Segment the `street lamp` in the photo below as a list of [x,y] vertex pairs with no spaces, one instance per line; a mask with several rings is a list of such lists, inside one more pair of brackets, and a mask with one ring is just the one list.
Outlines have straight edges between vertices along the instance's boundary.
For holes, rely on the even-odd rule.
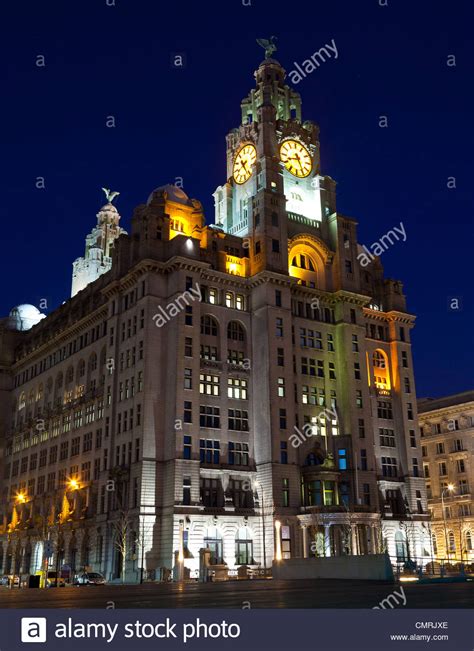
[[263,553],[264,575],[266,578],[266,556],[265,533],[265,524],[264,501],[264,494],[263,487],[259,481],[255,481],[255,487],[260,488],[261,494],[261,505],[262,527],[262,537]]
[[[63,512],[61,512],[58,517],[57,523],[58,527],[57,535],[58,537],[57,545],[56,562],[56,568],[55,587],[58,587],[59,561],[60,544],[60,540],[61,526],[63,522]],[[80,484],[78,480],[74,478],[71,478],[67,480],[64,496],[66,498],[65,503],[67,506],[67,495],[68,489],[71,491],[75,491],[80,489]]]
[[441,493],[442,509],[444,526],[445,540],[445,544],[446,554],[449,561],[449,552],[447,531],[446,516],[444,504],[444,496],[446,491],[452,493],[454,490],[454,485],[450,482],[447,487],[443,488]]

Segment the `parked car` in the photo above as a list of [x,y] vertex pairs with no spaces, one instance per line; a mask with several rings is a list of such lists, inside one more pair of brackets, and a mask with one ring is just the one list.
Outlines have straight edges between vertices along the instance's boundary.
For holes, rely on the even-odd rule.
[[77,585],[104,585],[106,582],[105,578],[102,574],[95,572],[85,572],[76,576],[75,583]]

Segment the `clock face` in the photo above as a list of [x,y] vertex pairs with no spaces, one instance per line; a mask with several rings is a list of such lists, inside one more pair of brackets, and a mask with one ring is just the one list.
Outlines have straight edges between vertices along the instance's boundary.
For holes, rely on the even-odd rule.
[[299,142],[295,140],[285,140],[280,147],[280,157],[286,168],[290,173],[297,177],[303,178],[308,176],[312,169],[312,160],[309,151]]
[[252,168],[256,161],[257,155],[255,146],[251,144],[247,144],[239,150],[235,158],[233,168],[233,175],[234,179],[237,184],[243,184],[249,179],[253,172]]

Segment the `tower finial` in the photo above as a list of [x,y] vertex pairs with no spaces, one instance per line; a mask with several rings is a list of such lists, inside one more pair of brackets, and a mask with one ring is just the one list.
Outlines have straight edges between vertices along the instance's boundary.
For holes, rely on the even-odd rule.
[[278,38],[275,36],[271,36],[270,39],[256,39],[256,41],[265,51],[265,59],[271,58],[272,54],[277,50],[277,48],[274,42]]
[[112,204],[114,198],[120,194],[120,192],[116,191],[111,191],[110,189],[102,188],[102,189],[105,194],[108,203]]

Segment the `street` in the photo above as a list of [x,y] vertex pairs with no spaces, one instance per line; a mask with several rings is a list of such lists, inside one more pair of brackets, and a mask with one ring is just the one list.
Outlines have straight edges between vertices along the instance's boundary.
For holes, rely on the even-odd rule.
[[421,584],[415,583],[394,584],[390,583],[334,580],[296,580],[292,581],[272,580],[252,580],[202,584],[195,583],[183,584],[174,583],[162,584],[86,586],[43,589],[9,589],[3,586],[0,590],[0,608],[202,608],[234,608],[238,609],[275,608],[374,608],[395,591],[404,589],[405,608],[472,608],[474,604],[474,582]]

